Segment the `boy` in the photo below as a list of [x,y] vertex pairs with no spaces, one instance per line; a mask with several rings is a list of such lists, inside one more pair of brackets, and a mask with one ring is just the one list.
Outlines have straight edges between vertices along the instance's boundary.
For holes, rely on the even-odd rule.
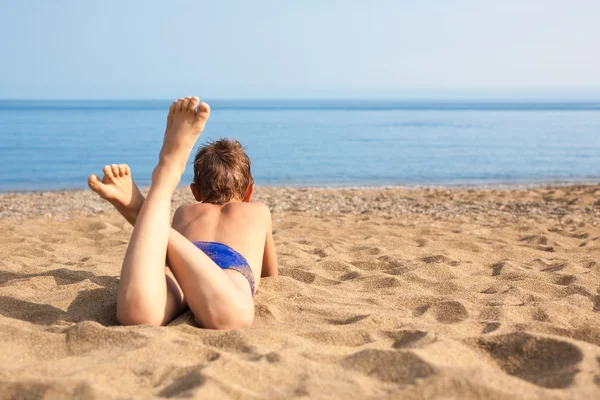
[[169,222],[172,195],[180,180],[192,148],[204,128],[211,112],[208,104],[199,102],[198,97],[187,97],[175,101],[170,107],[164,139],[158,163],[153,172],[151,187],[145,200],[133,181],[127,165],[105,166],[103,180],[92,174],[88,180],[90,188],[112,204],[134,227],[122,266],[117,301],[117,318],[122,325],[137,325],[141,324],[164,325],[180,315],[188,305],[198,326],[214,329],[234,329],[250,326],[254,317],[253,295],[261,276],[277,276],[277,262],[272,233],[270,212],[263,203],[249,203],[254,187],[250,171],[250,161],[237,141],[220,140],[201,148],[196,155],[194,166],[194,182],[189,186],[195,198],[200,203],[181,206],[175,213],[171,228]]

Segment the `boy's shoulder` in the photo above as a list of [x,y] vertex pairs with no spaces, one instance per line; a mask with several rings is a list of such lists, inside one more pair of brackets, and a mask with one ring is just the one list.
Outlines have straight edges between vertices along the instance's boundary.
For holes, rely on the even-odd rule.
[[[221,210],[227,209],[233,211],[244,213],[251,213],[270,217],[270,211],[267,205],[261,202],[236,202],[227,204],[220,209]],[[194,214],[198,214],[215,210],[214,205],[210,204],[194,203],[181,205],[176,211],[175,214],[180,216]]]
[[251,214],[257,216],[261,216],[264,218],[270,218],[270,211],[267,205],[261,202],[238,202],[234,203],[231,203],[225,206],[230,208],[230,210],[234,210],[240,213],[246,214]]

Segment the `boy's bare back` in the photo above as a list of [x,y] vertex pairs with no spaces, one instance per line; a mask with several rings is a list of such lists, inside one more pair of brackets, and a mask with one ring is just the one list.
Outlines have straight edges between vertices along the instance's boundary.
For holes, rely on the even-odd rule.
[[[276,254],[273,242],[271,216],[267,206],[259,202],[232,202],[224,205],[204,204],[187,204],[179,207],[175,213],[172,224],[173,228],[192,242],[216,242],[224,244],[239,252],[247,261],[251,268],[256,279],[257,286],[261,276],[273,276],[277,274]],[[240,275],[232,270],[231,274]]]

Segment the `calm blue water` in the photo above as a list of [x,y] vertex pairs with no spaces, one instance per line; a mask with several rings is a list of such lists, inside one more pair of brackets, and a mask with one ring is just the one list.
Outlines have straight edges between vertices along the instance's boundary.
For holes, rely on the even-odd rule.
[[[201,140],[223,137],[237,138],[245,145],[253,164],[254,178],[259,185],[327,186],[431,185],[483,185],[501,183],[523,184],[562,181],[600,180],[600,103],[560,103],[345,101],[211,101],[212,115]],[[87,175],[100,172],[104,164],[128,163],[138,184],[147,187],[160,148],[169,101],[0,101],[0,191],[85,188]],[[186,172],[183,183],[191,181],[191,166]]]

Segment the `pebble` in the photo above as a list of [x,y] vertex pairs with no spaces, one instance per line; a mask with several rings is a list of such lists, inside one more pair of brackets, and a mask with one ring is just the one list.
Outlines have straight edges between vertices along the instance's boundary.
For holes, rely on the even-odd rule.
[[[265,202],[273,214],[295,212],[314,216],[358,214],[393,215],[427,215],[445,219],[463,217],[475,219],[483,215],[497,215],[517,222],[523,218],[558,218],[560,222],[566,224],[595,223],[600,222],[600,214],[597,207],[600,185],[574,185],[557,187],[553,186],[519,189],[380,188],[350,189],[257,187],[253,200]],[[35,217],[68,218],[74,216],[91,216],[115,210],[111,205],[89,190],[69,191],[6,193],[0,194],[0,220],[9,220]],[[174,194],[172,212],[181,204],[194,201],[187,187],[177,188]]]

